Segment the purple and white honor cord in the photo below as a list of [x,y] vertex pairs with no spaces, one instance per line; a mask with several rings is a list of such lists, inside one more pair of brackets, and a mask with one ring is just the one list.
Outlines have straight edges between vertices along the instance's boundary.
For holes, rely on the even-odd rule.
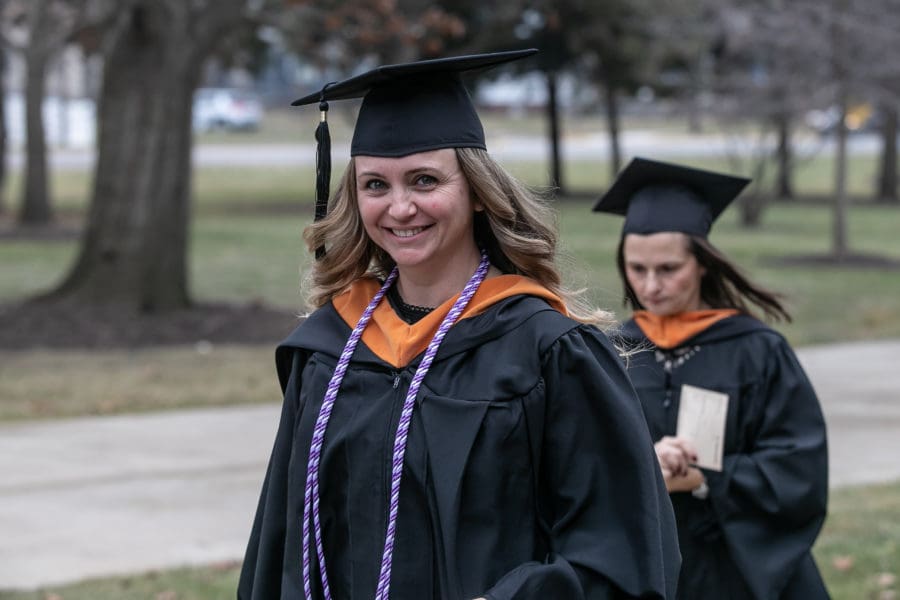
[[[325,432],[339,388],[357,344],[375,309],[397,277],[396,267],[390,274],[363,313],[345,345],[327,389],[314,429],[309,454],[304,495],[304,511],[302,529],[302,558],[304,591],[307,600],[312,600],[310,566],[310,524],[312,524],[324,598],[328,600],[332,598],[327,578],[319,514],[319,502],[318,473]],[[465,309],[486,275],[490,264],[486,253],[482,252],[480,264],[440,325],[437,332],[430,342],[421,361],[414,374],[402,408],[393,448],[392,473],[388,521],[379,579],[374,600],[388,600],[393,551],[399,505],[399,491],[409,428],[417,394],[422,383],[446,334]]]

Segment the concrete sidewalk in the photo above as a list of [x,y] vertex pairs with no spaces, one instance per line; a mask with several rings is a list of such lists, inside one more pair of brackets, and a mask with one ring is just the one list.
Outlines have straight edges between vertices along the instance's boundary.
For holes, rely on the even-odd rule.
[[[281,408],[273,405],[0,425],[0,589],[45,586],[87,578],[241,559]],[[832,487],[900,479],[900,340],[806,348],[798,353],[819,394],[829,427]]]
[[44,586],[98,576],[238,559],[242,558],[279,415],[279,406],[266,406],[202,410],[14,424],[0,428],[0,589]]

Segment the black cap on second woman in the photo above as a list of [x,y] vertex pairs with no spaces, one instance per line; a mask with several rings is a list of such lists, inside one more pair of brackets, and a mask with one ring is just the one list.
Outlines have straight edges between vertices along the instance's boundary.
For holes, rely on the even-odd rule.
[[622,233],[650,234],[661,232],[680,232],[705,238],[715,220],[749,183],[750,179],[637,157],[620,174],[605,195],[599,199],[593,208],[593,212],[606,212],[626,216]]

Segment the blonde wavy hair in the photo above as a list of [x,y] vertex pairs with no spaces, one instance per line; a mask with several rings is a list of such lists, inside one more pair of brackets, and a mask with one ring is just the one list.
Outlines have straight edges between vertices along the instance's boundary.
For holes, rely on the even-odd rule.
[[[590,306],[582,298],[582,291],[573,291],[566,288],[556,264],[558,237],[556,214],[546,197],[513,178],[483,150],[472,148],[455,148],[457,159],[473,196],[485,209],[475,215],[474,233],[477,245],[487,251],[492,264],[507,274],[518,274],[534,280],[562,299],[572,317],[581,322],[607,327],[614,323],[611,313]],[[365,230],[357,207],[355,162],[351,160],[331,200],[328,216],[304,229],[303,237],[310,251],[323,246],[328,250],[321,259],[315,261],[307,278],[307,302],[313,309],[322,306],[349,287],[358,278],[369,275],[383,280],[395,265],[388,254],[372,242]]]

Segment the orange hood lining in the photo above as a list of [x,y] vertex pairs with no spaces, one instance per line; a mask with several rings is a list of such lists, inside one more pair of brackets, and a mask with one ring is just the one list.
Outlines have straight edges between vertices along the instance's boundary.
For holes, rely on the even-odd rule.
[[[459,294],[446,301],[416,323],[411,325],[400,319],[386,300],[380,302],[362,336],[361,341],[378,357],[396,368],[403,368],[426,349]],[[556,310],[564,314],[569,314],[561,298],[533,280],[519,275],[501,275],[484,280],[461,316],[460,320],[477,316],[499,301],[515,295],[530,295],[544,299]],[[383,283],[372,277],[365,277],[354,282],[348,290],[334,298],[333,304],[339,315],[351,328],[355,327],[361,315]]]
[[634,311],[634,320],[642,331],[658,348],[671,349],[676,347],[705,330],[715,323],[726,318],[739,314],[737,309],[709,309],[705,310],[683,312],[675,315],[660,316],[644,310]]

